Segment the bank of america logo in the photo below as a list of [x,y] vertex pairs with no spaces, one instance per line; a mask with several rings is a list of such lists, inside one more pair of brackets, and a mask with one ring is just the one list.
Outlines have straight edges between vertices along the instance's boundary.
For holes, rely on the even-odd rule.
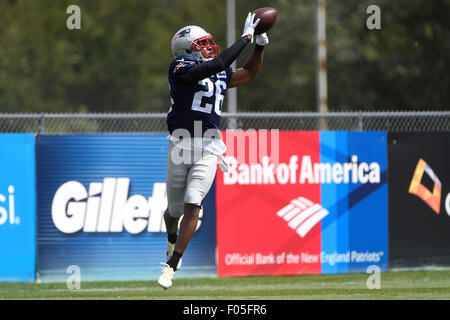
[[295,230],[300,237],[304,237],[312,228],[326,216],[329,214],[329,211],[324,208],[319,204],[313,202],[303,197],[300,197],[293,200],[286,206],[277,212],[277,216],[281,217],[287,222],[289,227]]

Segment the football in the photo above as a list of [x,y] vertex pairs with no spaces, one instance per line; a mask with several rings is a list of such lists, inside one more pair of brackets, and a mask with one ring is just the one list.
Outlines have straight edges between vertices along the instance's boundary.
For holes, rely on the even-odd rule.
[[262,8],[256,9],[256,10],[252,12],[255,14],[255,20],[259,18],[260,20],[258,24],[255,29],[255,35],[261,34],[268,31],[274,24],[277,18],[278,13],[276,9],[274,8],[268,7],[264,7]]

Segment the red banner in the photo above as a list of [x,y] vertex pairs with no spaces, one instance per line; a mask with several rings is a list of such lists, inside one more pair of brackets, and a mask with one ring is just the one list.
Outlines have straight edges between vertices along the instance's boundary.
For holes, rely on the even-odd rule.
[[319,222],[301,230],[288,226],[288,212],[295,203],[301,205],[320,204],[320,184],[309,180],[299,181],[302,176],[300,171],[305,165],[299,162],[320,163],[319,131],[288,132],[237,131],[232,134],[226,133],[223,138],[227,146],[226,160],[231,168],[226,174],[219,170],[216,181],[218,269],[218,276],[305,274],[320,273],[322,268],[318,258],[321,248],[321,223]]

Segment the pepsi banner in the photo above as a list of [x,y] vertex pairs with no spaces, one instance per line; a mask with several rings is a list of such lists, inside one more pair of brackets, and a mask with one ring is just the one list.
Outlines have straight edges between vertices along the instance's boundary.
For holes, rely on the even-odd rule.
[[0,134],[0,165],[1,169],[0,180],[0,281],[34,281],[36,267],[36,217],[35,162],[35,147],[34,134]]
[[389,166],[390,170],[389,179],[389,208],[390,264],[391,268],[415,267],[450,266],[450,132],[444,132],[393,132],[388,134]]
[[[169,143],[165,135],[149,134],[113,134],[109,135],[65,135],[37,137],[37,150],[38,238],[38,274],[41,281],[65,281],[73,270],[77,270],[81,280],[135,280],[156,279],[161,269],[160,262],[166,262],[166,233],[163,215],[167,205],[165,181],[167,155]],[[214,186],[205,200],[197,230],[190,243],[187,254],[183,259],[183,268],[178,272],[180,277],[216,276],[215,253],[216,244]]]
[[381,132],[259,131],[237,131],[225,133],[223,138],[227,146],[226,160],[230,167],[227,173],[217,172],[217,237],[218,255],[217,268],[219,276],[274,275],[366,272],[367,268],[374,265],[386,272],[388,267],[388,222],[387,149],[386,134]]

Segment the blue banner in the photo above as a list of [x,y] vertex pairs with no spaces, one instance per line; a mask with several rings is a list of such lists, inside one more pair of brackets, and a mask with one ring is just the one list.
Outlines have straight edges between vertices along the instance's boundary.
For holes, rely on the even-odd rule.
[[12,281],[16,282],[35,281],[36,259],[36,224],[35,153],[34,134],[0,134],[0,208],[0,281]]
[[327,209],[329,213],[322,221],[322,273],[366,272],[369,266],[376,266],[382,271],[388,271],[388,187],[387,138],[385,132],[320,132],[321,163],[330,163],[330,183],[321,183],[322,206]]
[[[80,280],[156,280],[161,268],[160,262],[166,262],[166,235],[163,217],[167,204],[165,183],[167,154],[169,145],[166,135],[150,134],[110,134],[104,135],[73,135],[41,136],[37,137],[38,201],[38,274],[41,281],[64,281],[70,276],[74,266],[80,271]],[[216,276],[215,258],[216,238],[215,203],[214,198],[215,190],[214,185],[203,203],[204,207],[198,228],[183,258],[183,267],[176,273],[182,277]]]

